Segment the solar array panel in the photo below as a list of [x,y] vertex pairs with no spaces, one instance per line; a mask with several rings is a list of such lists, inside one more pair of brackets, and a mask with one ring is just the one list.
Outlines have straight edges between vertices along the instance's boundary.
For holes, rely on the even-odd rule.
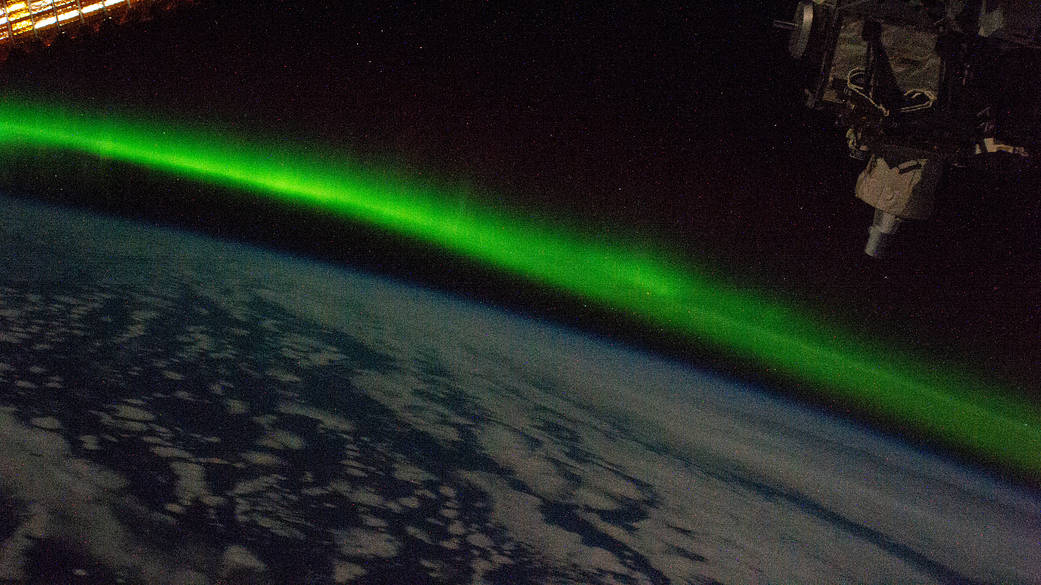
[[96,26],[107,19],[112,19],[122,23],[128,15],[147,7],[167,7],[179,2],[171,0],[0,0],[0,51],[5,51],[18,44],[31,41],[41,41],[46,45],[60,34],[77,32],[87,26]]

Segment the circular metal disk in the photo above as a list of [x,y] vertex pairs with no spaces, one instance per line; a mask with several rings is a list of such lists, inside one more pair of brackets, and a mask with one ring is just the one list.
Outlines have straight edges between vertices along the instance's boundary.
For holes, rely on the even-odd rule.
[[814,13],[812,1],[803,0],[797,6],[793,20],[795,27],[790,34],[789,45],[789,51],[792,57],[797,59],[803,56],[809,43],[813,26]]

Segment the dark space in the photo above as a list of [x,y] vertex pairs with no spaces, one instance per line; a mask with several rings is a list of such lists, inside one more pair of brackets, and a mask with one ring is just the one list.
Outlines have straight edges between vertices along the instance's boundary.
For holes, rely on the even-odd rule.
[[[584,223],[608,238],[633,234],[651,237],[712,271],[719,279],[789,299],[826,320],[944,364],[957,364],[1037,398],[1041,366],[1041,246],[1036,235],[1041,224],[1038,170],[999,158],[945,174],[932,220],[910,224],[894,257],[879,262],[862,254],[872,210],[852,195],[862,163],[848,158],[842,131],[828,116],[803,108],[798,69],[786,52],[787,36],[771,28],[771,19],[789,16],[790,3],[777,3],[775,11],[750,2],[687,3],[527,4],[522,9],[483,3],[446,7],[423,3],[286,1],[224,2],[200,0],[145,21],[13,54],[0,67],[0,87],[104,109],[107,105],[289,141],[345,148],[417,174],[471,182],[517,210]],[[121,167],[103,178],[109,190],[78,189],[71,178],[47,169],[77,164],[39,156],[25,172],[13,167],[3,172],[6,191],[207,232],[405,278],[620,338],[697,364],[727,367],[726,357],[705,355],[689,340],[676,339],[404,240],[185,181]]]

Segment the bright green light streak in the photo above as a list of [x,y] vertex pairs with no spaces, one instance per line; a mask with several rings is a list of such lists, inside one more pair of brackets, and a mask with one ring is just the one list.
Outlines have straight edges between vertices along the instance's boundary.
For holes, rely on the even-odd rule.
[[602,242],[575,229],[527,219],[474,204],[460,206],[457,195],[385,173],[362,169],[348,160],[184,127],[112,114],[100,115],[18,98],[7,98],[0,106],[0,144],[76,151],[132,163],[249,192],[295,205],[308,206],[423,241],[668,330],[697,339],[772,371],[810,384],[840,402],[881,415],[948,444],[1004,464],[1034,478],[1041,478],[1041,410],[967,375],[948,371],[901,354],[899,348],[874,347],[761,295],[719,284],[649,246]]

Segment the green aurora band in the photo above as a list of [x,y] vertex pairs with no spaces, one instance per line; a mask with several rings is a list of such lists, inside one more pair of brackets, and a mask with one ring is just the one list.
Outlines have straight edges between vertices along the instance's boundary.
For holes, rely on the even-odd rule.
[[862,411],[1035,480],[1041,479],[1041,408],[984,381],[913,357],[898,348],[865,342],[835,327],[818,324],[806,313],[759,293],[716,282],[659,247],[646,243],[600,241],[590,232],[548,220],[537,220],[472,202],[460,205],[460,193],[364,167],[346,157],[239,137],[123,114],[91,112],[44,101],[7,96],[0,103],[0,141],[11,153],[39,148],[72,151],[135,164],[360,222],[437,247],[644,322],[656,328],[687,337],[809,387],[831,401]]

